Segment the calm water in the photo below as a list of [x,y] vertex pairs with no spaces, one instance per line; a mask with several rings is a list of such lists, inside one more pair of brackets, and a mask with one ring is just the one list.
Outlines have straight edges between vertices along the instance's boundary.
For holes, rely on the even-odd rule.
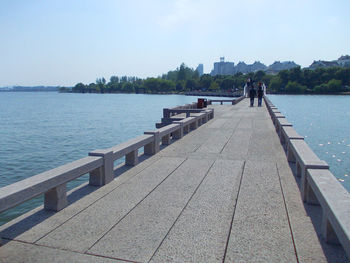
[[350,192],[350,96],[318,95],[270,95],[268,96],[275,106],[285,115],[289,122],[291,122],[298,133],[304,136],[306,141],[320,159],[325,160],[330,166],[331,171],[346,189]]
[[[87,156],[88,152],[97,149],[110,147],[140,135],[145,131],[155,129],[155,123],[160,122],[163,108],[186,104],[196,101],[197,97],[174,95],[147,95],[125,94],[63,94],[52,92],[27,93],[13,92],[0,92],[0,187],[7,185],[67,163]],[[12,218],[42,204],[42,196],[23,204],[0,215],[0,225]],[[89,179],[86,175],[69,184],[70,189]]]

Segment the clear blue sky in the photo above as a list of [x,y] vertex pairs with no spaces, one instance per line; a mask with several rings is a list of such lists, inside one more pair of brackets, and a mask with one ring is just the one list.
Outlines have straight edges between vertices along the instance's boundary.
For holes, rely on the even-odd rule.
[[72,86],[79,82],[88,83],[95,81],[97,77],[105,77],[108,81],[111,75],[122,76],[155,77],[177,68],[183,62],[194,69],[199,63],[204,63],[204,71],[209,72],[220,56],[225,56],[226,61],[253,63],[256,60],[268,65],[276,61],[292,60],[304,67],[308,66],[315,60],[334,60],[343,55],[350,54],[350,0],[162,0],[20,0],[0,0],[0,86],[15,85],[61,85]]

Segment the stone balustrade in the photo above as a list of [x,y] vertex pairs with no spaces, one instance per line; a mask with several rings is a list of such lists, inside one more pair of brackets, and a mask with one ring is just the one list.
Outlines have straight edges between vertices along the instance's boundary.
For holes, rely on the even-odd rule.
[[64,208],[67,204],[66,187],[66,183],[90,172],[93,177],[97,176],[104,179],[107,173],[103,160],[103,158],[95,156],[89,156],[84,158],[64,165],[28,178],[4,187],[0,189],[0,213],[33,198],[41,194],[45,194],[44,201],[44,205],[45,209],[58,211]]
[[309,204],[316,205],[321,205],[322,209],[322,234],[326,241],[330,243],[341,244],[350,259],[350,193],[344,188],[330,171],[328,164],[324,161],[319,159],[317,155],[313,152],[301,136],[295,131],[293,127],[265,95],[264,98],[265,102],[278,134],[286,152],[287,158],[290,163],[295,163],[295,172],[297,177],[301,177],[300,189],[302,200]]

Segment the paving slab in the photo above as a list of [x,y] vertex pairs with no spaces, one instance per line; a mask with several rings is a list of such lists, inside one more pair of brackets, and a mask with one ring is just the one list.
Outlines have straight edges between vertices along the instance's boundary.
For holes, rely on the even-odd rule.
[[35,263],[39,262],[62,263],[70,262],[79,263],[125,263],[125,261],[114,259],[105,258],[96,256],[77,253],[69,251],[46,247],[15,241],[10,242],[12,243],[7,244],[0,248],[0,263]]
[[244,217],[235,220],[233,224],[226,256],[225,262],[278,262],[297,262],[296,257],[294,253],[292,240],[290,237],[290,231],[288,226],[284,220],[279,220],[271,214],[261,214]]
[[126,215],[165,179],[175,170],[179,167],[184,160],[183,158],[162,158],[152,166],[142,171],[138,176],[127,182],[120,188],[115,189],[103,198],[94,203],[86,209],[69,220],[43,238],[36,242],[37,244],[75,251],[83,253],[87,251],[92,246],[102,237],[120,220]]
[[236,129],[227,143],[224,147],[221,153],[223,155],[227,156],[227,158],[232,159],[239,160],[243,160],[247,159],[248,151],[250,143],[252,132],[252,130],[248,130],[240,129],[236,128]]
[[222,262],[224,254],[229,231],[243,167],[243,161],[221,160],[217,160],[211,169],[198,190],[195,194],[166,238],[153,257],[151,262]]
[[207,128],[212,129],[219,129],[225,124],[226,120],[221,118],[214,118],[214,119],[210,124],[209,123]]
[[145,262],[149,261],[154,253],[157,249],[194,193],[196,189],[206,175],[212,163],[205,160],[195,160],[187,159],[177,170],[120,222],[90,249],[89,253],[120,258],[127,258],[132,261]]
[[229,241],[227,251],[225,262],[296,262],[296,256],[294,252],[293,242],[284,205],[276,167],[274,163],[258,162],[247,161],[244,168],[242,183],[239,194]]
[[209,139],[199,147],[196,151],[196,152],[201,153],[201,152],[208,153],[213,153],[220,154],[223,149],[232,135],[232,131],[222,130],[217,129],[213,131],[208,138]]

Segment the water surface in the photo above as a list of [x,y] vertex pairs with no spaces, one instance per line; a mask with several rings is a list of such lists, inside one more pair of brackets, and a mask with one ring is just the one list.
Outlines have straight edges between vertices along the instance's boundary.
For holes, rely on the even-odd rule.
[[285,115],[289,122],[291,122],[298,133],[304,136],[306,141],[320,159],[325,160],[330,166],[330,170],[347,190],[350,191],[350,96],[328,95],[268,95],[272,103]]

